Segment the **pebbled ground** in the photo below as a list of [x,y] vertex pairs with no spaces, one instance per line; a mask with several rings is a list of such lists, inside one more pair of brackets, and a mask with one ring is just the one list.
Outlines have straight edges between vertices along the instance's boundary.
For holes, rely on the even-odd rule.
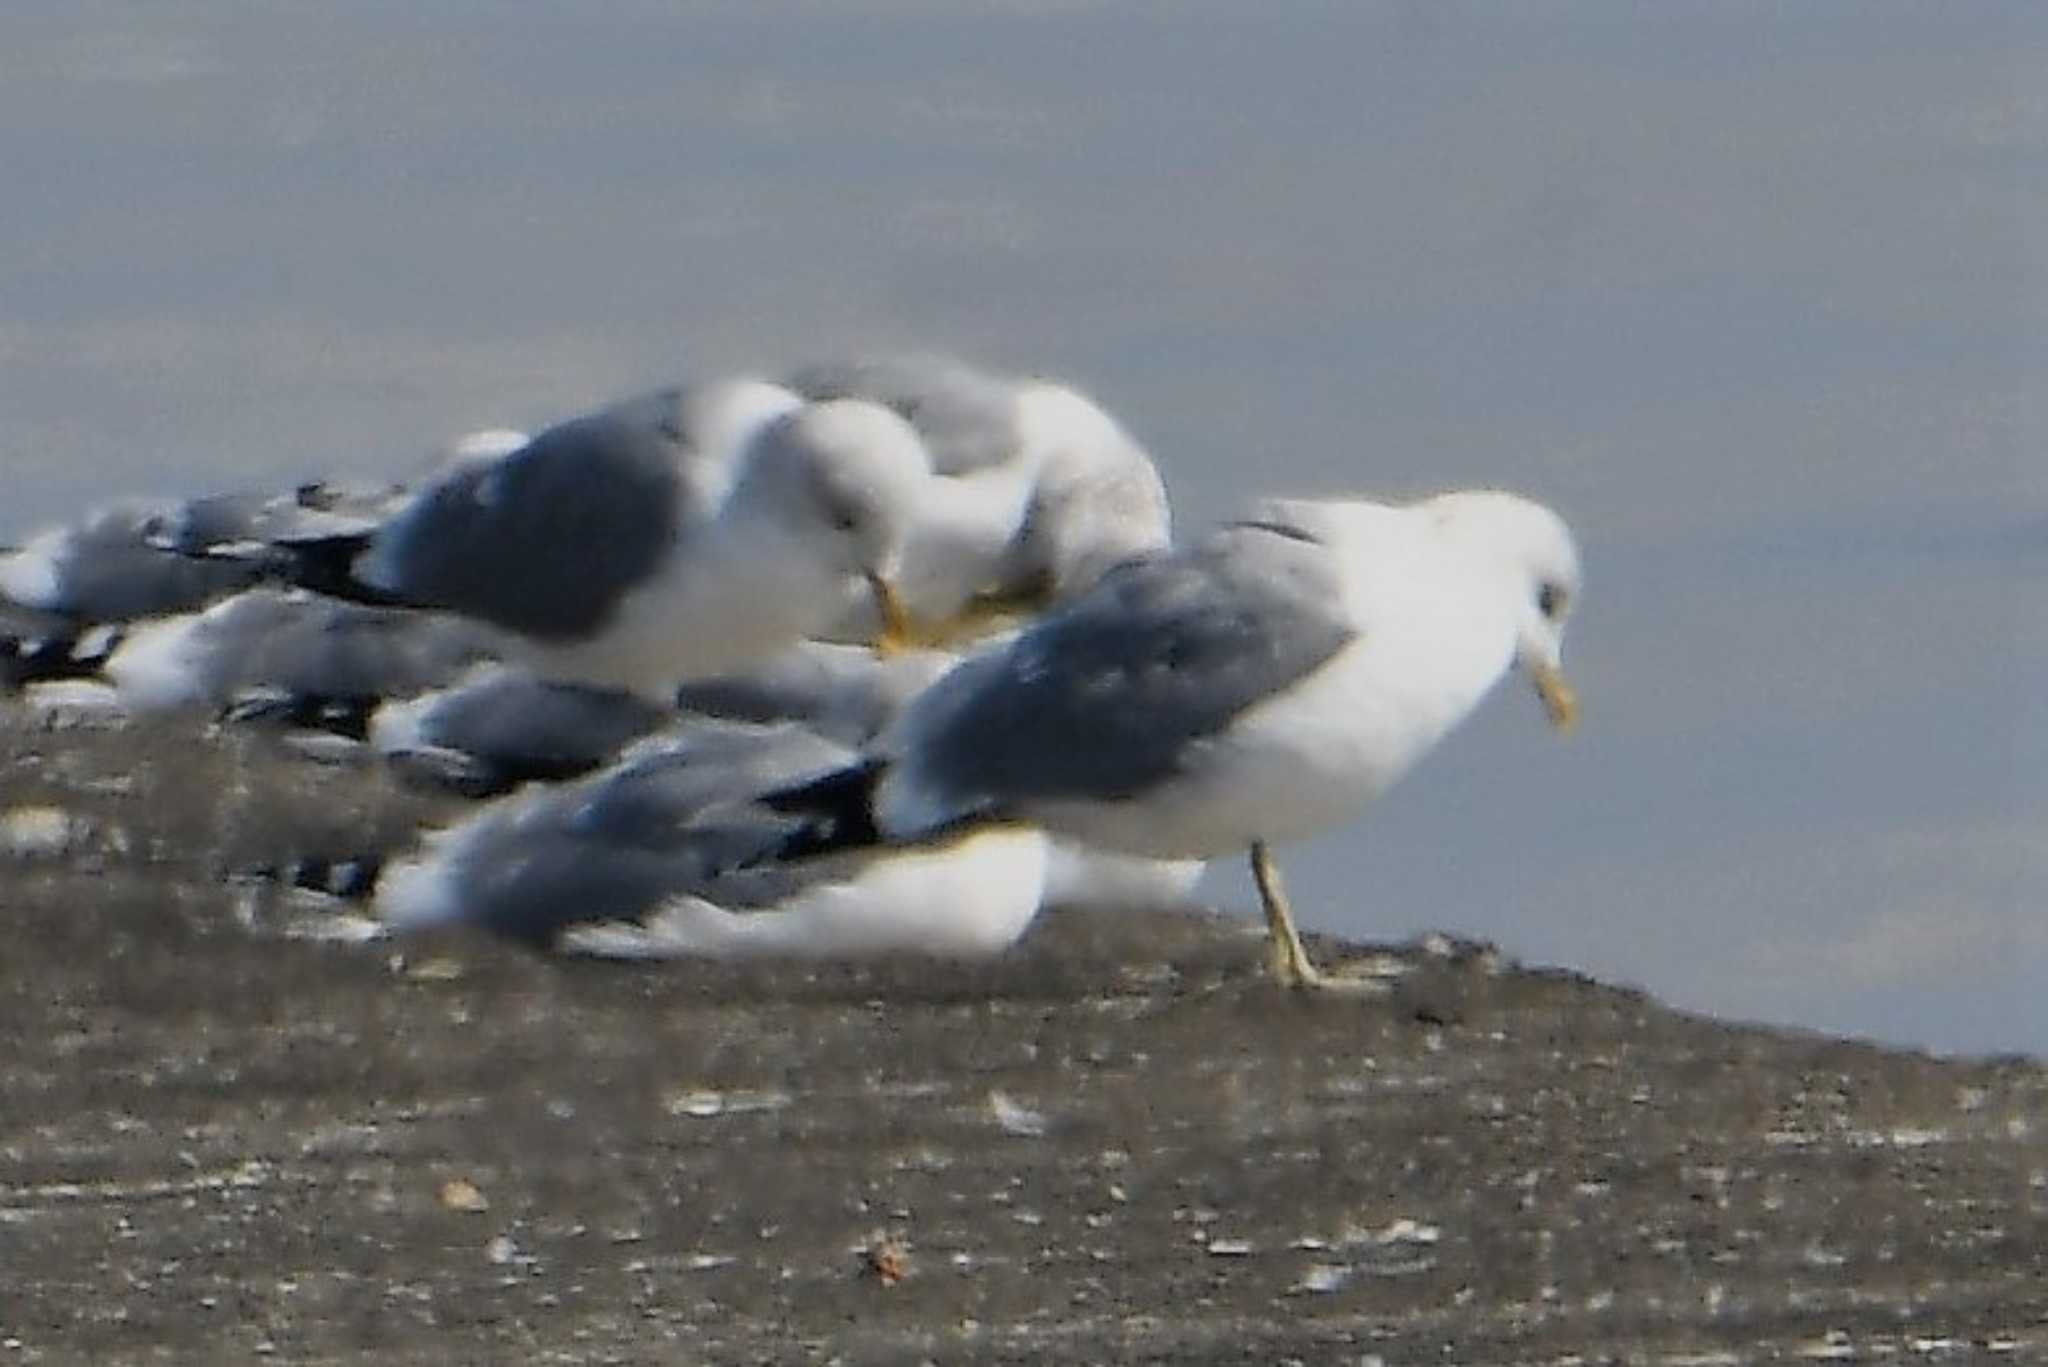
[[1389,987],[1369,1000],[1298,1000],[1259,980],[1256,927],[1200,915],[1050,917],[1012,957],[986,968],[627,967],[557,960],[470,938],[350,946],[281,937],[287,913],[228,887],[221,873],[292,853],[387,847],[448,805],[408,793],[376,770],[310,762],[263,739],[222,742],[195,725],[53,729],[10,715],[0,722],[0,1274],[0,1362],[1043,1362],[1687,1363],[2048,1360],[2048,1074],[2031,1060],[1954,1061],[1677,1015],[1638,993],[1508,963],[1488,948],[1440,938],[1401,947],[1317,946],[1324,961],[1365,955]]

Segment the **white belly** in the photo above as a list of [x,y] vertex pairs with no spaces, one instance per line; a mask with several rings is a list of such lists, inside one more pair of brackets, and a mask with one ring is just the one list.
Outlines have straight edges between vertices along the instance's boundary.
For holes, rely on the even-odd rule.
[[1209,858],[1244,849],[1255,841],[1278,843],[1307,837],[1348,820],[1388,787],[1468,712],[1506,667],[1498,651],[1474,656],[1446,687],[1444,670],[1426,684],[1385,668],[1389,656],[1360,641],[1289,691],[1242,714],[1223,733],[1190,746],[1180,775],[1137,797],[1115,802],[1060,802],[1032,808],[1029,815],[1050,829],[1111,848],[1163,858]]

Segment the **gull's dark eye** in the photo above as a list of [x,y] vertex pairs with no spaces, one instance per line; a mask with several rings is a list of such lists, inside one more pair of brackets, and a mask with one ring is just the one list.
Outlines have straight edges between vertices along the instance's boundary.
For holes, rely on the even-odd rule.
[[1554,621],[1560,617],[1566,605],[1567,595],[1563,587],[1553,582],[1546,582],[1540,586],[1537,599],[1539,610],[1546,619]]
[[847,533],[856,530],[861,520],[861,510],[856,498],[850,492],[819,478],[812,485],[813,508],[819,520],[815,525],[826,527],[837,533]]

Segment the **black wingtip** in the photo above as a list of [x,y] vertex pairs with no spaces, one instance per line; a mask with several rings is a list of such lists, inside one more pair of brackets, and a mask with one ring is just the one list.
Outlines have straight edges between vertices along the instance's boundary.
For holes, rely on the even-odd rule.
[[232,724],[259,725],[327,733],[350,741],[367,741],[371,717],[383,699],[374,695],[334,695],[299,692],[284,688],[251,688],[233,695],[219,711],[218,720]]
[[802,825],[763,857],[763,862],[816,857],[842,850],[863,848],[880,843],[882,836],[874,818],[873,795],[886,765],[880,759],[868,759],[762,796],[761,803],[775,812],[799,818]]
[[63,629],[45,633],[0,634],[0,692],[18,692],[33,684],[101,677],[102,668],[126,635],[117,625]]
[[375,853],[344,855],[309,853],[291,857],[280,863],[268,863],[240,869],[233,877],[254,884],[266,884],[285,891],[311,892],[350,902],[367,902],[372,898],[386,862],[385,856]]
[[408,607],[419,606],[355,577],[355,563],[371,543],[373,533],[364,531],[266,542],[261,548],[263,576],[335,599],[371,607]]

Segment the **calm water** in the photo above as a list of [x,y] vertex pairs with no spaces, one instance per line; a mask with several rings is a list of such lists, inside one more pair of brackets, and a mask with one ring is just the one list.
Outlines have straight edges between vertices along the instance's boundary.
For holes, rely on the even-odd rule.
[[[163,5],[16,3],[0,19],[0,458],[0,534],[21,532],[116,491],[195,491],[339,472],[404,473],[436,441],[479,424],[533,424],[689,371],[775,366],[858,347],[942,347],[1081,380],[1154,446],[1191,529],[1258,492],[1415,491],[1483,481],[1553,499],[1582,532],[1590,578],[1570,661],[1589,708],[1579,737],[1556,741],[1523,689],[1507,690],[1374,813],[1289,857],[1296,898],[1315,926],[1385,936],[1438,925],[1496,939],[1517,955],[1638,982],[1679,1004],[1953,1049],[2048,1049],[2048,612],[2048,481],[2041,458],[2048,175],[2048,22],[2021,5],[1579,6],[1311,5],[1016,3],[695,4],[394,4],[264,9],[197,0]],[[1251,905],[1234,862],[1210,876],[1214,900]]]

